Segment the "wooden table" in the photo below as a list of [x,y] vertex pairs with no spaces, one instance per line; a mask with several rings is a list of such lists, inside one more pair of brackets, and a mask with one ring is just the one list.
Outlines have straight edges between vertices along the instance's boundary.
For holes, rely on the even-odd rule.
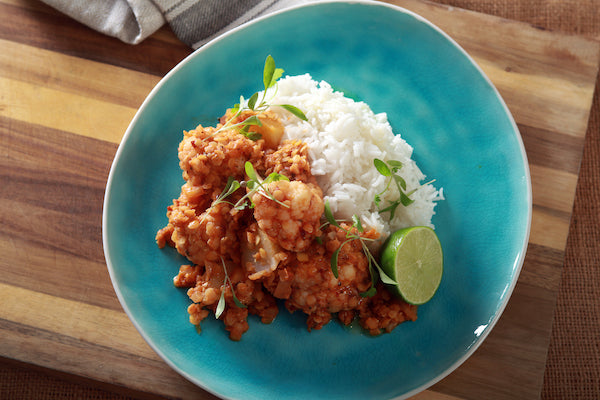
[[[206,399],[214,397],[185,380],[164,363],[142,339],[121,309],[109,279],[101,243],[101,212],[106,179],[119,142],[136,109],[159,79],[190,52],[166,27],[136,47],[98,34],[34,0],[0,0],[0,357],[88,379],[118,392],[145,396]],[[390,2],[415,11],[445,30],[471,54],[501,92],[516,120],[523,137],[531,169],[534,203],[530,242],[522,273],[505,313],[483,345],[458,370],[416,398],[421,399],[483,399],[538,398],[540,394],[580,162],[600,56],[600,41],[535,29],[529,25],[414,0],[394,0]]]

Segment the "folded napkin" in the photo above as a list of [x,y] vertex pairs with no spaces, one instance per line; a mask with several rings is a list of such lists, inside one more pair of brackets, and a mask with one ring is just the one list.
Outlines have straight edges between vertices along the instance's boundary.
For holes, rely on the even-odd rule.
[[263,15],[298,4],[308,3],[315,0],[86,0],[41,0],[49,5],[84,24],[100,32],[117,38],[127,43],[134,44],[140,43],[167,22],[179,39],[193,48],[197,48],[218,35],[246,22]]

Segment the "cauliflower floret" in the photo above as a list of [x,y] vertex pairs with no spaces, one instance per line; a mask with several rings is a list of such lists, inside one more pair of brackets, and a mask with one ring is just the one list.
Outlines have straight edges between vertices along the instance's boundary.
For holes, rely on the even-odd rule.
[[282,248],[290,251],[299,252],[307,248],[316,236],[320,236],[320,220],[324,210],[324,206],[321,189],[317,186],[297,181],[287,181],[283,180],[269,183],[267,190],[277,201],[268,197],[262,192],[255,192],[251,198],[254,205],[254,216],[259,226],[268,236],[279,244]]

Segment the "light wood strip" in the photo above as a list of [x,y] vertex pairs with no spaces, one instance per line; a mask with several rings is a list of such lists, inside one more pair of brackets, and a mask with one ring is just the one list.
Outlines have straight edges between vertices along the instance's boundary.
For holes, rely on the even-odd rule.
[[571,215],[573,205],[578,177],[576,174],[566,172],[556,169],[534,165],[530,165],[530,171],[532,184],[533,204],[555,210]]
[[[0,307],[0,318],[67,336],[71,336],[76,332],[76,339],[154,360],[161,360],[156,354],[146,343],[129,320],[126,313],[65,299],[10,285],[0,283],[0,304],[11,304],[11,307]],[[12,301],[19,298],[18,302]]]
[[491,61],[475,56],[475,60],[497,88],[507,105],[517,123],[583,138],[585,134],[589,116],[589,101],[593,95],[594,86],[590,85],[582,86],[577,82],[565,79],[560,79],[540,73],[536,74],[508,72],[495,60]]
[[0,39],[0,76],[48,88],[92,98],[133,108],[138,108],[151,90],[158,82],[160,78],[156,76],[94,61],[71,56],[27,45]]
[[80,95],[60,91],[6,78],[0,78],[0,116],[36,124],[42,123],[47,127],[115,143],[119,143],[124,133],[135,113],[136,109],[102,101]]
[[568,234],[570,219],[564,217],[553,215],[545,210],[537,208],[534,206],[532,214],[532,221],[531,225],[530,238],[529,242],[534,244],[548,247],[554,249],[564,251]]

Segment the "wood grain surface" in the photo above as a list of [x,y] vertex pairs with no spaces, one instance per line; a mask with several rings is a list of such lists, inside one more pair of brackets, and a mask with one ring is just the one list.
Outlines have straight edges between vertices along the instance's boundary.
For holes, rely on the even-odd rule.
[[[150,349],[123,312],[110,283],[101,243],[102,204],[107,175],[119,142],[138,106],[162,76],[191,52],[165,28],[135,47],[98,34],[34,0],[0,0],[0,338],[0,356],[111,385],[112,390],[151,396],[208,399],[215,397],[180,377]],[[420,14],[442,28],[472,56],[497,87],[514,116],[523,138],[531,170],[534,206],[530,241],[521,276],[504,314],[483,345],[461,367],[415,399],[495,399],[538,398],[540,394],[581,156],[600,58],[600,43],[596,40],[541,30],[529,25],[416,0],[388,1]]]

